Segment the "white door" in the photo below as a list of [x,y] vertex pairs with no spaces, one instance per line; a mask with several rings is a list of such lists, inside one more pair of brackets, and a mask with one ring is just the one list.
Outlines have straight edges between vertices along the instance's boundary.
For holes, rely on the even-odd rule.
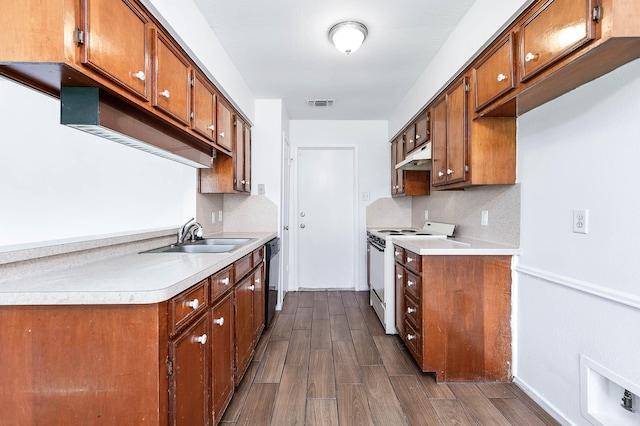
[[355,233],[356,227],[355,204],[355,147],[300,147],[297,151],[296,215],[295,220],[297,237],[298,273],[297,287],[301,289],[346,289],[355,287]]
[[289,142],[283,134],[282,153],[282,185],[281,192],[282,196],[281,205],[282,210],[281,215],[282,230],[281,235],[281,277],[282,277],[278,291],[278,300],[277,309],[281,309],[284,295],[289,289],[289,280],[290,274],[289,270],[290,248],[290,237],[291,233],[289,228],[290,218],[291,169],[292,160],[291,157],[291,150]]

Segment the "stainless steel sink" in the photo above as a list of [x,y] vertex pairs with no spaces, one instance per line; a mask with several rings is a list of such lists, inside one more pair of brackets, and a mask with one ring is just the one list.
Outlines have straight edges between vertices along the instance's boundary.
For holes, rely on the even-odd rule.
[[235,250],[245,245],[254,240],[254,238],[210,238],[196,241],[188,241],[182,244],[174,244],[142,252],[143,253],[227,253]]

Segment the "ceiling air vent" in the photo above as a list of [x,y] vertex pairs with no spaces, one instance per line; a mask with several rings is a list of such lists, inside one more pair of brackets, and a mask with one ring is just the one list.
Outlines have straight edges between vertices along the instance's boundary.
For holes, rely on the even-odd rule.
[[307,100],[307,106],[310,107],[330,107],[334,106],[335,100],[336,99],[317,99],[313,100]]

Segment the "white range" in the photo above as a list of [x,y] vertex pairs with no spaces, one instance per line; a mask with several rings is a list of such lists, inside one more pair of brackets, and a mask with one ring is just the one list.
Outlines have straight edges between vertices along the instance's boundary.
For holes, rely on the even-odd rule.
[[394,287],[395,283],[394,270],[395,258],[393,248],[393,239],[424,239],[439,238],[444,239],[453,235],[456,225],[444,223],[426,222],[422,229],[410,228],[367,228],[367,249],[368,257],[367,268],[368,282],[370,289],[370,302],[383,325],[387,334],[397,334],[395,323],[395,294]]

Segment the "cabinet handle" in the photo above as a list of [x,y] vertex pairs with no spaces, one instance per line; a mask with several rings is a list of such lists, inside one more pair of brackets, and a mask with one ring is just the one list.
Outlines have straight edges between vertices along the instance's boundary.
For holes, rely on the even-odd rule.
[[416,339],[417,336],[413,334],[407,334],[407,340],[411,341],[412,340]]
[[416,138],[415,136],[416,141],[421,138],[421,135],[417,134],[416,133]]
[[401,253],[397,251],[394,251],[394,256],[399,256]]
[[186,305],[194,309],[195,311],[200,305],[199,301],[197,298],[193,300],[185,302]]
[[449,175],[453,174],[453,170],[451,169],[447,169],[447,175]]
[[142,81],[145,81],[146,77],[145,73],[143,71],[139,71],[135,73],[132,75],[136,78],[137,78]]
[[412,144],[414,141],[415,140],[411,139],[409,140],[409,144]]
[[208,130],[213,131],[215,130],[215,126],[213,125],[211,125],[207,127]]
[[217,325],[222,326],[224,323],[225,322],[224,317],[219,317],[221,318],[215,319],[214,318],[213,323]]
[[406,311],[408,313],[406,314],[411,314],[416,312],[416,309],[414,308],[408,307]]
[[535,54],[530,52],[526,54],[524,60],[525,58],[525,62],[530,62],[538,58],[538,54]]
[[221,280],[220,279],[220,283],[226,286],[228,285],[230,280],[229,279],[227,276],[226,278],[225,278]]
[[250,291],[254,291],[255,289],[255,285],[251,285],[248,287]]
[[203,345],[207,342],[207,336],[208,335],[204,334],[200,336],[195,336],[193,339],[193,341],[199,343]]
[[260,278],[256,278],[254,281],[256,285],[259,285],[260,283]]
[[241,180],[241,184],[243,185],[247,182],[245,180]]
[[414,261],[414,259],[410,257],[407,257],[407,263],[410,263]]
[[445,174],[441,171],[438,172],[438,177],[443,177],[444,175]]
[[497,76],[497,81],[500,82],[501,82],[507,79],[507,76],[501,73]]
[[170,93],[169,90],[165,90],[159,93],[159,94],[164,97],[168,99],[170,97]]
[[410,280],[407,281],[407,286],[410,287],[414,286],[415,284],[416,283]]
[[224,132],[220,132],[219,135],[220,137],[224,138],[225,136]]
[[402,277],[402,274],[397,274],[397,279],[402,279],[403,275]]

